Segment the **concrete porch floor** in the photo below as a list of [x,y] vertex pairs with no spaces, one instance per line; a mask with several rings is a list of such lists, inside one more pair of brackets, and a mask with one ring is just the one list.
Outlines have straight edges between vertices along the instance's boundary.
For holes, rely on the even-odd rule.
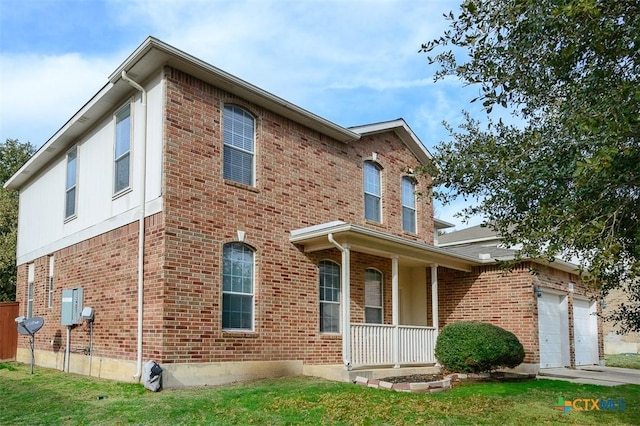
[[394,368],[389,366],[377,367],[363,367],[346,370],[344,364],[336,364],[332,365],[303,365],[303,375],[316,377],[343,382],[354,382],[357,376],[364,377],[368,379],[379,379],[389,377],[394,377],[419,374],[437,374],[441,373],[441,368],[434,365],[414,366],[406,366],[398,368]]

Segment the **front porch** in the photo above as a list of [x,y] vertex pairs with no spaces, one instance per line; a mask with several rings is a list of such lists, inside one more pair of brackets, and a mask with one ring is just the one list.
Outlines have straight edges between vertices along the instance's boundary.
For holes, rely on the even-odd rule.
[[405,325],[371,324],[350,324],[351,343],[350,347],[351,363],[351,368],[391,365],[397,368],[401,366],[435,364],[434,350],[437,337],[437,329],[433,327]]
[[[320,253],[314,262],[333,256],[339,251],[339,295],[340,313],[339,326],[332,331],[341,335],[343,371],[357,370],[361,377],[363,369],[371,369],[369,374],[387,377],[414,373],[391,374],[390,372],[376,373],[382,369],[402,370],[409,367],[432,368],[436,362],[434,354],[438,331],[438,265],[459,270],[470,271],[471,260],[436,247],[363,227],[342,222],[332,222],[291,232],[290,241],[303,247],[306,253]],[[385,301],[375,305],[380,312],[377,316],[368,317],[366,313],[372,306],[366,301],[369,294],[365,284],[371,284],[364,272],[373,269],[380,273],[380,279],[372,282],[384,281],[380,291],[373,289],[374,299],[381,298]],[[353,374],[340,373],[341,377]]]

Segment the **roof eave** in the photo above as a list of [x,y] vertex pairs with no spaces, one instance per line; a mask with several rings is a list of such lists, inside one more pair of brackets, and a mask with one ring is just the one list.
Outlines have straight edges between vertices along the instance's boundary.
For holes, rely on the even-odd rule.
[[240,97],[293,120],[325,135],[344,143],[359,139],[359,134],[325,119],[243,80],[218,68],[184,52],[153,37],[148,37],[108,78],[113,84],[120,79],[123,70],[133,78],[142,78],[164,65],[171,66],[210,84],[223,89]]
[[40,170],[62,152],[67,149],[121,100],[134,89],[121,79],[123,69],[136,81],[143,82],[165,65],[174,67],[195,77],[221,88],[338,141],[345,143],[359,139],[361,135],[310,112],[200,60],[153,37],[148,37],[109,77],[109,81],[42,146],[4,185],[5,188],[18,190],[23,186]]
[[291,243],[305,245],[305,251],[315,251],[333,247],[326,237],[330,234],[338,240],[341,236],[352,239],[347,244],[351,244],[357,240],[362,243],[369,239],[377,244],[362,244],[368,247],[380,247],[387,244],[398,249],[396,254],[401,255],[411,252],[409,256],[415,259],[422,254],[430,257],[422,259],[424,263],[430,263],[468,272],[473,267],[481,263],[476,259],[433,246],[356,225],[342,222],[333,222],[326,224],[292,231],[289,239]]
[[427,164],[431,162],[433,158],[431,154],[428,150],[407,124],[404,119],[400,119],[352,127],[348,128],[360,135],[376,134],[388,131],[394,131],[409,148],[422,164]]

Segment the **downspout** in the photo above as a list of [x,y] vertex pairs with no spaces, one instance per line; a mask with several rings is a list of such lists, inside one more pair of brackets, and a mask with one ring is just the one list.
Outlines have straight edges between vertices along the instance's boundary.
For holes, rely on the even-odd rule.
[[341,281],[341,291],[343,300],[342,307],[343,320],[342,341],[342,350],[343,362],[347,370],[351,370],[351,354],[350,315],[350,251],[348,247],[344,247],[337,243],[333,237],[333,234],[329,233],[328,236],[328,241],[336,247],[341,252],[342,256]]
[[143,109],[142,120],[143,135],[142,140],[140,166],[141,179],[140,192],[140,205],[138,247],[138,276],[137,285],[138,289],[137,320],[137,371],[133,377],[137,382],[142,375],[143,337],[143,305],[144,283],[145,232],[146,196],[146,156],[147,134],[147,92],[141,85],[131,79],[123,69],[121,76],[123,80],[139,91],[141,94],[141,105]]

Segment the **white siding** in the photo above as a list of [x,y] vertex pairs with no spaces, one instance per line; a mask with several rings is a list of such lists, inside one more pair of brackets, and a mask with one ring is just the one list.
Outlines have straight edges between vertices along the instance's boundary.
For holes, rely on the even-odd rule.
[[[114,111],[131,99],[123,99],[120,104],[114,106],[114,110],[76,142],[78,153],[77,217],[65,223],[64,216],[66,161],[66,150],[60,153],[56,160],[20,191],[20,202],[17,257],[20,264],[124,225],[138,219],[139,215],[141,178],[140,158],[143,132],[143,111],[140,94],[135,93],[132,109],[132,139],[131,191],[117,198],[113,199]],[[163,87],[162,77],[160,73],[154,78],[144,86],[148,91],[146,200],[147,204],[147,216],[156,213],[162,209],[162,197]]]

